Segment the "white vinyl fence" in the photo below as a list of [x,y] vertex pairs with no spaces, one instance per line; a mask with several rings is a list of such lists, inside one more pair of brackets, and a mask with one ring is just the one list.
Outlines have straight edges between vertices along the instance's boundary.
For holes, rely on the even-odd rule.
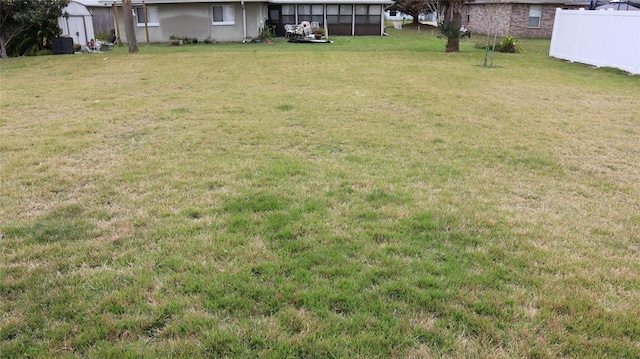
[[564,10],[557,8],[556,12],[550,47],[550,56],[574,62],[578,62],[593,65],[599,67],[612,67],[621,69],[634,74],[640,74],[640,11],[586,10]]

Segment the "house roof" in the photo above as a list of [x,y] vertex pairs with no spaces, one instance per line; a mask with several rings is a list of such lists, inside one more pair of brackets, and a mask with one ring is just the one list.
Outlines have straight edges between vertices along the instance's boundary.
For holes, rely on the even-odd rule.
[[518,4],[541,5],[546,5],[569,6],[589,6],[591,0],[472,0],[467,3],[471,5],[476,4]]
[[73,0],[87,7],[102,7],[103,5],[98,2],[100,1],[96,0]]
[[[269,2],[266,0],[145,0],[144,3],[148,5],[151,4],[179,4],[202,3],[226,3],[239,2],[243,1],[246,3],[254,2],[252,3],[262,3]],[[102,6],[110,6],[115,2],[118,6],[122,6],[122,0],[98,0],[98,3]],[[132,0],[132,6],[141,6],[143,2],[142,0]]]
[[[277,4],[373,4],[388,5],[393,4],[393,0],[145,0],[145,4],[167,4],[210,3],[224,3],[244,1],[246,3],[251,2]],[[79,0],[83,3],[88,2],[95,2],[99,5],[94,6],[111,6],[114,2],[119,5],[122,5],[122,0]],[[142,0],[132,0],[132,5],[142,5]],[[94,5],[86,5],[90,7]]]
[[[246,3],[250,2],[282,4],[377,4],[388,5],[393,3],[393,0],[145,0],[145,4],[171,4],[206,3],[224,3],[244,1]],[[114,2],[119,5],[122,5],[122,0],[80,0],[83,2],[96,2],[100,5],[95,6],[111,6]],[[142,5],[142,0],[132,0],[133,5]]]
[[267,0],[267,2],[277,4],[378,4],[389,5],[395,2],[392,0]]
[[595,8],[597,10],[606,10],[610,9],[618,11],[640,11],[640,8],[633,6],[628,3],[608,3],[610,4],[601,5]]

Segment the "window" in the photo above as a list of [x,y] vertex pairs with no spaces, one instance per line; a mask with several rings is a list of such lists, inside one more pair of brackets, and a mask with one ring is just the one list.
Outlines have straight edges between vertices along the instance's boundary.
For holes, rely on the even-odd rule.
[[531,5],[529,9],[528,27],[531,28],[539,28],[540,26],[540,22],[542,11],[542,6],[540,5]]
[[352,24],[352,14],[353,10],[352,5],[327,5],[327,22],[330,24]]
[[352,13],[353,9],[351,5],[340,5],[339,12],[340,12],[339,23],[344,24],[351,24],[352,22]]
[[282,5],[281,11],[282,13],[282,15],[295,15],[295,6],[293,5]]
[[379,5],[356,5],[355,9],[356,19],[356,24],[380,24],[381,22],[382,7]]
[[282,5],[281,12],[281,20],[283,24],[296,24],[295,15],[295,5]]
[[313,22],[317,22],[321,24],[324,22],[324,5],[297,5],[298,13],[298,22],[306,21]]
[[[146,6],[147,18],[147,26],[159,26],[158,11],[156,6]],[[135,7],[135,11],[137,22],[137,26],[145,26],[145,19],[144,12],[142,7]]]
[[318,22],[319,24],[323,24],[324,20],[324,6],[322,5],[312,5],[311,10],[312,17],[312,21]]
[[232,25],[235,23],[234,12],[234,5],[213,5],[213,25]]
[[300,23],[303,21],[307,21],[311,22],[312,21],[311,14],[311,5],[297,5],[298,19],[298,23]]

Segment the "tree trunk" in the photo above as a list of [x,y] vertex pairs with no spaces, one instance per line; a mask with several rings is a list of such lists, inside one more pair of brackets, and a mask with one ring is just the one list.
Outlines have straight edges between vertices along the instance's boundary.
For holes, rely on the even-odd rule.
[[8,58],[7,50],[6,47],[6,43],[4,39],[5,38],[0,37],[0,58]]
[[462,18],[459,6],[457,6],[454,4],[451,10],[451,17],[448,22],[451,27],[451,31],[449,36],[447,37],[446,52],[459,52],[460,34],[460,30],[462,22]]
[[132,6],[131,0],[122,0],[124,15],[123,13],[125,32],[129,49],[129,53],[135,53],[139,51],[136,38],[135,31],[134,18],[132,12],[133,11]]

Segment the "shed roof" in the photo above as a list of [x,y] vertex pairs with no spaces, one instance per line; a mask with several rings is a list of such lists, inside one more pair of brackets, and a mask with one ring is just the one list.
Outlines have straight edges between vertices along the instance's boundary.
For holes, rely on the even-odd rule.
[[86,7],[82,4],[76,1],[70,1],[68,5],[64,8],[62,9],[63,13],[67,13],[72,16],[91,16],[91,14]]
[[104,5],[99,3],[99,1],[97,0],[73,0],[87,7],[103,7]]

